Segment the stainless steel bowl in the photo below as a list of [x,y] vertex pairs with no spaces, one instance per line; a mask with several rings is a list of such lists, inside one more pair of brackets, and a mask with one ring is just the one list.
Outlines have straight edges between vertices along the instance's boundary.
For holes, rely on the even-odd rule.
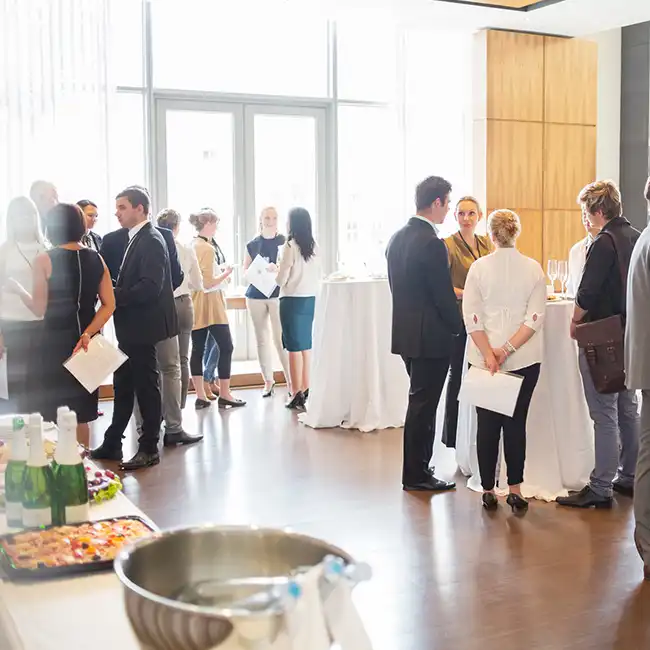
[[[158,533],[123,550],[115,560],[115,571],[125,587],[125,603],[130,622],[142,646],[157,650],[207,650],[215,648],[227,640],[234,630],[250,629],[252,636],[273,642],[280,629],[282,607],[272,602],[257,609],[235,605],[261,589],[259,585],[288,576],[303,567],[315,566],[329,555],[339,556],[347,564],[352,564],[352,558],[341,549],[315,538],[280,530],[251,527],[226,527],[204,526]],[[196,585],[215,586],[213,601],[208,604],[185,596],[201,590]]]

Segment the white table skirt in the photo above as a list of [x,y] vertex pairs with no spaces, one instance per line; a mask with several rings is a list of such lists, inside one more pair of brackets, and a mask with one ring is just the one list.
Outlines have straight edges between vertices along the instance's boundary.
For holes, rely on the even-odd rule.
[[[587,483],[594,464],[593,428],[585,399],[578,364],[578,352],[576,344],[568,335],[573,306],[571,302],[548,303],[543,331],[544,343],[544,354],[539,380],[531,402],[527,425],[527,446],[524,482],[522,489],[524,496],[552,501],[558,496],[566,495],[568,490],[580,489]],[[468,488],[481,491],[476,448],[476,411],[472,406],[460,404],[456,458],[461,471],[469,477]],[[500,490],[507,490],[505,463],[502,455],[498,486]]]
[[[137,650],[141,647],[132,631],[125,611],[121,584],[113,571],[88,576],[23,584],[0,581],[0,650],[57,650],[87,647],[99,644],[103,647],[124,650]],[[126,497],[121,492],[115,499],[91,507],[91,519],[96,520],[113,517],[133,515],[147,517]],[[5,514],[0,517],[0,535],[7,532]]]
[[401,359],[391,354],[391,331],[392,309],[390,289],[387,280],[357,280],[359,281],[324,282],[316,305],[311,383],[308,411],[299,418],[306,425],[316,428],[340,427],[368,431],[403,426],[408,396],[408,378]]

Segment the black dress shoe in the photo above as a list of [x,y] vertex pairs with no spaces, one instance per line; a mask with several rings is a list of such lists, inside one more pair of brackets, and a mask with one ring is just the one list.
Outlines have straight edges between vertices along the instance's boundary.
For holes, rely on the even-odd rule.
[[138,451],[133,458],[120,464],[120,469],[128,471],[150,467],[156,465],[160,462],[160,457],[158,453],[147,453],[142,451]]
[[486,492],[482,494],[482,507],[489,511],[493,511],[497,509],[498,505],[498,501],[496,495],[491,492]]
[[201,410],[210,407],[211,403],[210,401],[201,399],[202,398],[196,398],[195,403],[195,410]]
[[445,491],[454,489],[457,485],[453,482],[448,482],[431,476],[422,482],[411,484],[403,484],[403,490],[408,491]]
[[285,406],[289,409],[296,410],[300,409],[304,407],[305,401],[304,394],[299,391],[290,398],[287,402]]
[[165,447],[173,447],[181,445],[188,445],[196,443],[203,439],[203,435],[196,435],[198,436],[191,435],[184,431],[172,434],[165,434],[164,436],[163,443]]
[[619,480],[616,479],[612,481],[612,487],[614,491],[624,496],[630,497],[634,497],[634,489],[633,485],[625,485]]
[[123,456],[122,451],[120,448],[108,446],[104,442],[100,446],[89,451],[89,457],[94,460],[100,460],[115,461],[117,462],[122,461]]
[[236,399],[232,399],[232,400],[220,397],[218,399],[218,407],[222,409],[242,407],[246,405],[246,403],[244,400]]
[[555,500],[559,505],[576,508],[587,508],[594,507],[598,509],[611,509],[613,502],[613,498],[601,496],[592,491],[588,484],[581,491],[566,497],[559,497]]
[[529,505],[527,501],[518,494],[510,493],[506,500],[507,503],[511,508],[514,514],[524,514],[528,509]]

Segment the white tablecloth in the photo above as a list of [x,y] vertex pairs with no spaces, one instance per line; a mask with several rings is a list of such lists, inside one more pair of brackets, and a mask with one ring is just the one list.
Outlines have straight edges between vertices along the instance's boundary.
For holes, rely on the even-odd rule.
[[408,391],[408,378],[401,359],[391,354],[391,297],[388,282],[384,280],[324,282],[316,306],[311,384],[308,411],[301,416],[301,422],[312,427],[340,427],[368,431],[402,426],[406,412]]
[[[27,584],[12,583],[8,581],[0,582],[0,650],[58,650],[98,646],[123,650],[139,650],[140,646],[131,628],[124,608],[121,584],[114,571],[89,576]],[[130,500],[120,493],[114,500],[90,507],[92,520],[129,515],[145,516]],[[0,518],[0,534],[8,533],[4,513]]]
[[[543,331],[544,343],[544,354],[539,380],[531,402],[527,425],[527,450],[524,482],[522,489],[524,496],[553,501],[557,496],[566,495],[568,490],[582,488],[588,481],[594,462],[593,429],[584,395],[578,365],[577,346],[569,336],[569,326],[573,308],[573,302],[548,303]],[[481,491],[476,450],[476,410],[461,403],[459,411],[459,420],[456,458],[461,471],[469,477],[468,488]],[[500,473],[499,488],[507,489],[505,465],[502,459]]]

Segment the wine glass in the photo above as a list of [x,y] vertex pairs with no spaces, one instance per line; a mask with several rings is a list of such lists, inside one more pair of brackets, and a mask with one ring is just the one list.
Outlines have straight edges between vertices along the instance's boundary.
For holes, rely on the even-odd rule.
[[557,260],[549,259],[547,269],[547,274],[551,281],[553,289],[553,293],[555,293],[555,282],[558,276],[558,264]]
[[566,298],[566,292],[568,277],[568,261],[558,261],[558,277],[561,283],[562,291],[562,298]]

